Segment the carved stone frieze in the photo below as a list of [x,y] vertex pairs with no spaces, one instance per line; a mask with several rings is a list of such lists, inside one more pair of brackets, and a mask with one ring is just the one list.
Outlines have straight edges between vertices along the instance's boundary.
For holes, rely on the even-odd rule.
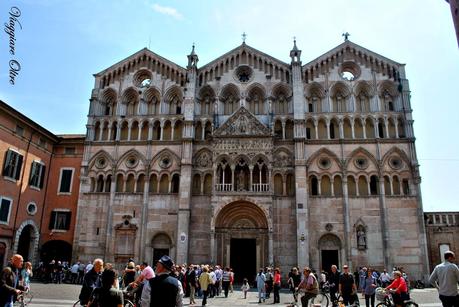
[[245,136],[270,136],[271,132],[268,128],[264,125],[253,115],[249,111],[243,107],[240,107],[225,123],[214,132],[214,137],[222,137]]

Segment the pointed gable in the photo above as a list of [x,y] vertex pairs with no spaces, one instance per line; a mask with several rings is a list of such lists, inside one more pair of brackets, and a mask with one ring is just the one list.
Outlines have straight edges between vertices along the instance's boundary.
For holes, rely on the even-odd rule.
[[240,107],[236,112],[223,123],[214,133],[215,138],[216,137],[270,137],[270,130],[264,125],[253,115],[244,107]]
[[329,70],[347,61],[354,61],[366,66],[379,73],[381,73],[395,79],[396,76],[404,66],[404,64],[399,63],[347,40],[319,57],[303,65],[304,80],[309,81],[313,80],[314,76]]
[[146,48],[145,47],[132,55],[105,69],[98,73],[94,74],[95,80],[99,80],[102,88],[123,76],[127,75],[133,71],[136,71],[145,68],[164,76],[173,81],[179,84],[184,84],[186,77],[186,69]]
[[205,79],[210,80],[219,77],[224,73],[241,65],[246,65],[265,72],[265,74],[270,75],[277,71],[282,76],[287,75],[290,69],[290,65],[284,62],[258,50],[244,43],[203,66],[198,69],[200,76],[209,76]]

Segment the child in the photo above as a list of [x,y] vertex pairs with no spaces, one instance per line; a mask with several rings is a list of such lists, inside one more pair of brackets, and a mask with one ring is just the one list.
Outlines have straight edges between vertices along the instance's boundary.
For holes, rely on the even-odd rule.
[[248,282],[248,280],[249,279],[245,278],[244,277],[243,282],[241,289],[243,291],[244,295],[244,299],[246,299],[247,293],[250,288],[250,286]]

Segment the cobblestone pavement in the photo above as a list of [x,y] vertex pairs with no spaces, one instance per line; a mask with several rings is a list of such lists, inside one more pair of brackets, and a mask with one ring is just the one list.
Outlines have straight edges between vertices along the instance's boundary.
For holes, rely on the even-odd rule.
[[[77,301],[81,286],[77,285],[61,284],[51,284],[33,283],[31,288],[33,296],[32,303],[28,306],[41,307],[57,307],[72,306]],[[247,299],[243,299],[243,295],[241,291],[237,291],[230,293],[228,299],[221,296],[209,299],[207,306],[211,307],[216,306],[225,306],[238,307],[264,305],[272,305],[272,298],[261,304],[258,303],[257,293],[253,290],[248,293]],[[441,307],[436,289],[429,288],[420,290],[412,290],[411,295],[412,299],[419,304],[420,307]],[[281,303],[275,306],[285,306],[292,302],[292,295],[285,290],[281,292]],[[189,306],[189,299],[184,297],[184,306]],[[196,307],[201,305],[202,300],[196,298]],[[366,304],[359,294],[361,307]]]

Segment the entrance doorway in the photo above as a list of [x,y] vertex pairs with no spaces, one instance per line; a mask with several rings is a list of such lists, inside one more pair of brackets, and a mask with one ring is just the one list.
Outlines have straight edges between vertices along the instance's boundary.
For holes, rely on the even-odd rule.
[[151,268],[152,267],[156,266],[157,261],[163,256],[165,255],[169,255],[169,249],[158,248],[154,248],[153,253],[153,263],[151,264]]
[[321,257],[322,261],[321,266],[324,271],[329,272],[331,271],[331,265],[335,265],[339,267],[339,251],[337,250],[322,250],[321,253]]
[[49,263],[53,260],[58,261],[71,261],[72,251],[72,245],[66,241],[58,240],[51,240],[42,245],[41,249],[40,258],[45,264]]
[[241,282],[246,277],[249,281],[253,281],[255,276],[257,272],[256,261],[256,239],[239,239],[231,238],[230,255],[230,265],[233,269],[235,276],[235,282]]
[[28,225],[23,228],[19,238],[19,243],[17,251],[17,253],[23,256],[24,261],[28,261],[32,258],[33,250],[33,239],[34,230],[32,225]]

